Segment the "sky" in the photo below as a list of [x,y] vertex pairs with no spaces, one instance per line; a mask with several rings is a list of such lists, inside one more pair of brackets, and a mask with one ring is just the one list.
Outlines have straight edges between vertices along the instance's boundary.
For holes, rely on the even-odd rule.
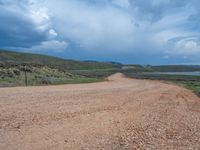
[[200,0],[57,0],[0,0],[0,49],[4,49],[27,52],[45,54],[70,59],[106,61],[114,61],[123,63],[146,64],[200,64]]

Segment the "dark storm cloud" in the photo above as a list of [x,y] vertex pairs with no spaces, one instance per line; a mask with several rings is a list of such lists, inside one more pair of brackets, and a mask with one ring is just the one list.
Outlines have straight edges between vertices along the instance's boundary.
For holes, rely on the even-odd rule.
[[86,54],[97,59],[108,54],[111,60],[113,55],[120,60],[124,61],[126,56],[129,60],[133,56],[137,56],[138,62],[145,61],[144,56],[153,56],[149,61],[164,62],[178,60],[177,62],[186,61],[191,61],[191,57],[198,59],[200,51],[200,22],[199,18],[200,14],[200,0],[194,0],[120,0],[61,0],[57,1],[49,0],[0,0],[0,47],[8,47],[19,48],[41,52],[44,50],[51,51],[59,51],[70,52],[70,56],[77,55],[81,57],[86,57]]
[[7,11],[3,11],[3,13],[1,9],[0,18],[0,45],[4,47],[26,47],[30,47],[33,45],[39,44],[40,42],[45,40],[47,39],[47,35],[43,32],[38,31],[36,28],[34,23],[28,18],[19,14],[14,13]]
[[48,39],[48,34],[47,30],[42,30],[44,31],[39,30],[37,25],[31,17],[30,14],[28,7],[31,5],[31,2],[25,1],[27,0],[13,2],[13,1],[8,0],[6,1],[0,1],[0,43],[1,47],[31,47],[34,45],[40,44],[43,40],[44,41]]

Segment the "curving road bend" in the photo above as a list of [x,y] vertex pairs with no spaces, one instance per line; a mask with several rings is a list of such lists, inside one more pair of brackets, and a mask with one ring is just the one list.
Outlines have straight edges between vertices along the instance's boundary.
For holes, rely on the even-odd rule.
[[0,150],[61,150],[98,149],[115,150],[140,149],[200,149],[200,99],[188,90],[177,86],[163,83],[156,81],[140,80],[125,78],[122,74],[118,73],[109,77],[107,81],[99,83],[51,86],[0,88]]

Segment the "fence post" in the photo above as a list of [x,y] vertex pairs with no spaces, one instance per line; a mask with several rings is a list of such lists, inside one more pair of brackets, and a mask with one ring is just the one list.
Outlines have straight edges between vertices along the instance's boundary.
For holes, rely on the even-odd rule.
[[27,70],[26,65],[24,70],[25,72],[25,85],[28,86],[27,74]]

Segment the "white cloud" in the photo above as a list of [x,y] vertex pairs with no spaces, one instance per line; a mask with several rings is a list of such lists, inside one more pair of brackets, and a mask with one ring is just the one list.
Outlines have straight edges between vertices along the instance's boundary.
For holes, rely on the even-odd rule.
[[48,51],[61,52],[65,50],[68,46],[68,43],[64,41],[52,40],[48,41],[45,41],[43,42],[39,45],[34,46],[29,49],[32,51]]
[[193,40],[185,41],[186,40],[182,40],[178,42],[175,44],[175,47],[176,53],[187,54],[191,54],[189,55],[193,54],[197,54],[200,53],[200,44]]
[[30,11],[32,19],[38,24],[44,24],[42,23],[46,22],[50,20],[50,18],[48,14],[48,9],[44,7],[42,8],[37,9],[39,10],[31,10],[31,13]]
[[112,0],[112,3],[116,5],[124,8],[128,8],[130,5],[129,0]]
[[58,34],[54,29],[50,29],[49,32],[49,38],[55,38],[59,35]]
[[30,9],[30,16],[33,21],[37,27],[38,30],[44,31],[50,28],[51,22],[50,18],[48,14],[48,8],[44,7],[40,7],[42,8],[32,9]]
[[[72,41],[81,46],[81,48],[89,50],[111,50],[115,51],[124,50],[122,51],[130,50],[133,44],[134,36],[135,38],[134,31],[135,26],[132,23],[132,16],[125,12],[114,7],[106,6],[108,7],[102,8],[97,6],[93,6],[87,5],[83,2],[71,1],[67,1],[61,0],[55,4],[56,3],[47,3],[51,12],[55,15],[54,20],[54,26],[59,34],[60,35],[61,33],[63,37]],[[66,9],[59,9],[63,7],[64,5]]]

